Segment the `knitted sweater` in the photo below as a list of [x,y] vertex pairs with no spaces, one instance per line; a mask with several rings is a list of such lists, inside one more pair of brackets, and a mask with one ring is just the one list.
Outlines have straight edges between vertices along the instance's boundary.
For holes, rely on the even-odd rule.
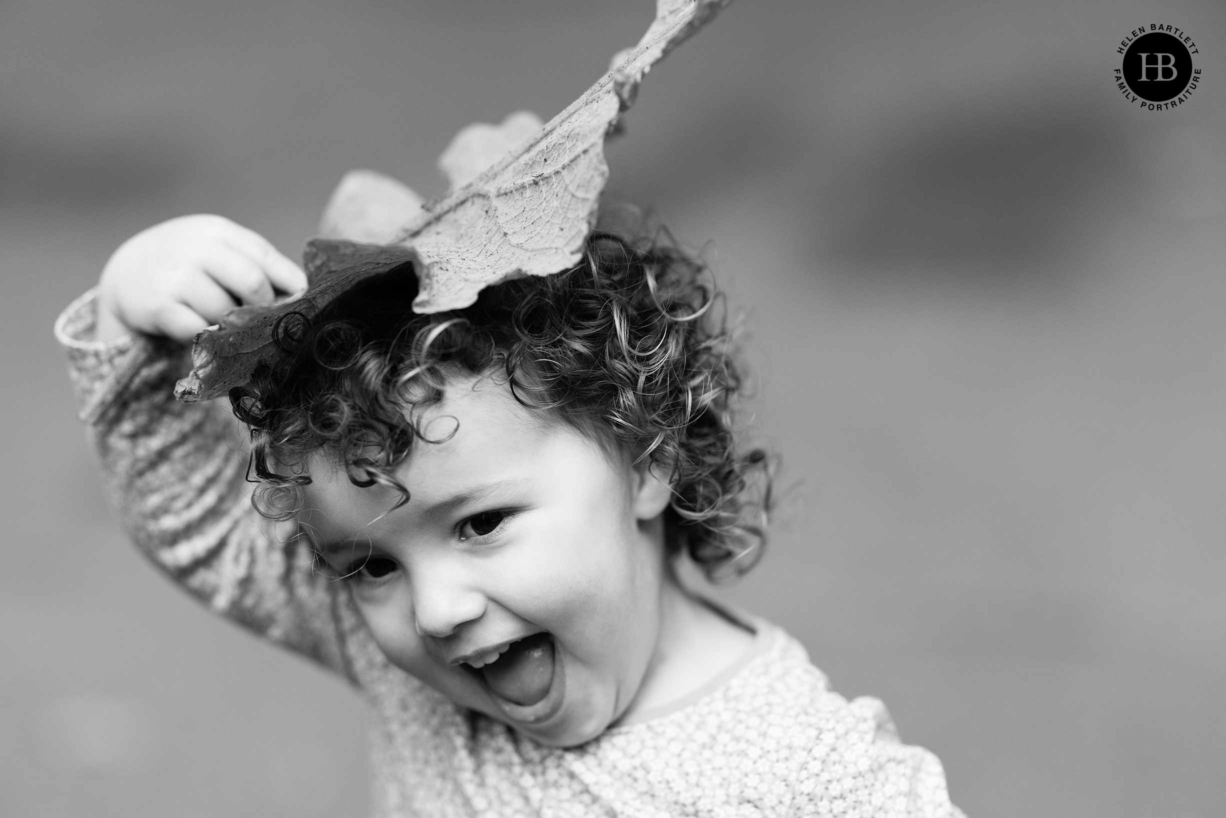
[[269,525],[252,509],[237,421],[223,402],[184,405],[173,400],[173,385],[188,367],[187,350],[173,342],[134,335],[106,345],[92,340],[96,306],[92,290],[68,306],[55,325],[57,337],[67,350],[81,419],[89,426],[112,498],[131,539],[158,568],[215,612],[344,676],[378,713],[372,746],[375,816],[851,816],[961,816],[950,802],[940,761],[926,750],[901,744],[883,704],[869,697],[849,702],[835,693],[796,640],[769,622],[750,617],[747,623],[756,633],[752,649],[727,671],[681,702],[617,725],[581,747],[562,749],[541,746],[482,714],[466,710],[389,663],[372,639],[344,583],[331,582],[313,570],[310,549],[288,524]]

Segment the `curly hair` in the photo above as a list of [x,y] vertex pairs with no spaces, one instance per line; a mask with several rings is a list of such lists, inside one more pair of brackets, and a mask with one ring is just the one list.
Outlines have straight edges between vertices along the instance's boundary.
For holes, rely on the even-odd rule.
[[[402,495],[393,509],[409,501],[409,492],[394,473],[416,445],[431,443],[417,422],[420,410],[441,400],[449,373],[502,373],[519,403],[557,417],[612,451],[668,471],[674,494],[663,519],[669,556],[685,552],[711,581],[739,576],[756,564],[766,543],[765,523],[771,504],[770,460],[764,450],[736,451],[731,408],[742,385],[725,317],[712,307],[720,300],[704,266],[669,243],[647,240],[631,242],[607,232],[592,232],[578,265],[554,276],[517,278],[485,289],[470,308],[419,316],[408,307],[417,292],[417,277],[402,267],[365,280],[311,318],[296,312],[282,317],[273,333],[281,355],[228,394],[235,414],[251,429],[251,461],[259,483],[251,499],[263,517],[290,520],[304,507],[305,458],[325,452],[360,488],[382,483]],[[274,462],[292,473],[277,473]]]

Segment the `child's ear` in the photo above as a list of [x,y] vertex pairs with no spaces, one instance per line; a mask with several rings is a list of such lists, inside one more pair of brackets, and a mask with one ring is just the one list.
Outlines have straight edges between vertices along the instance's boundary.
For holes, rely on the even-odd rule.
[[639,520],[649,520],[658,517],[668,507],[673,495],[668,467],[664,464],[656,462],[633,467],[637,482],[634,500],[634,513]]

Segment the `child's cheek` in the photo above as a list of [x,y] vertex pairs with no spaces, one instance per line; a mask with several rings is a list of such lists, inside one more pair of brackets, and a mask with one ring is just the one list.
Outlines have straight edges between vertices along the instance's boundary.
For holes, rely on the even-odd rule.
[[420,678],[427,673],[430,660],[423,643],[413,624],[411,604],[407,598],[407,593],[392,593],[381,596],[355,593],[355,601],[379,649],[394,665]]
[[515,613],[562,638],[565,649],[579,656],[606,652],[617,645],[626,631],[635,630],[633,620],[643,613],[643,601],[640,596],[651,596],[652,579],[643,576],[636,562],[627,558],[619,543],[590,538],[554,551],[539,567],[518,576],[523,588],[531,590]]

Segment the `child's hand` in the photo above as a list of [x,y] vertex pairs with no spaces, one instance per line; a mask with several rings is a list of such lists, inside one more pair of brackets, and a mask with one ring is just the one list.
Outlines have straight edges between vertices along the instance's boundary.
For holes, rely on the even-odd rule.
[[211,215],[194,215],[173,219],[142,231],[121,245],[104,268],[98,287],[98,318],[96,336],[99,341],[111,341],[133,330],[163,336],[187,343],[237,305],[269,304],[279,294],[297,293],[307,287],[306,274],[261,236],[222,217]]

